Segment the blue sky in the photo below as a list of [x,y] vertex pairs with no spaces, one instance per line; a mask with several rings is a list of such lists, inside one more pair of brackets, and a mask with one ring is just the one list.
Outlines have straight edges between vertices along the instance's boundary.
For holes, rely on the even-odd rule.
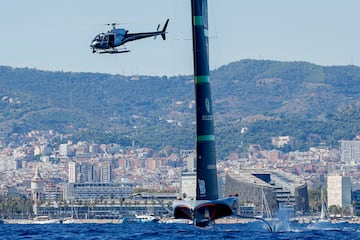
[[[192,74],[192,62],[190,0],[110,0],[106,1],[84,0],[64,0],[60,1],[38,0],[12,0],[10,1],[1,1],[0,16],[0,28],[2,39],[0,46],[0,65],[16,67],[27,67],[54,71],[95,72],[130,75],[167,75]],[[214,69],[231,62],[247,58],[286,61],[306,61],[321,65],[346,65],[351,64],[360,65],[360,1],[356,0],[209,0],[210,68]],[[146,39],[126,44],[131,53],[116,55],[102,55],[92,54],[89,43],[97,33],[107,31],[108,27],[101,23],[121,22],[129,32],[154,31],[159,23],[163,24],[170,17],[167,40],[155,39]]]

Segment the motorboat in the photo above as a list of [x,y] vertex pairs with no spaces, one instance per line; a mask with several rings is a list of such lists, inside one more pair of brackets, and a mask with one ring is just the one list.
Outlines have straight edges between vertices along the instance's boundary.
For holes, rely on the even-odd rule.
[[52,219],[48,216],[38,216],[34,218],[32,222],[34,224],[56,224],[60,223],[60,220],[58,219]]

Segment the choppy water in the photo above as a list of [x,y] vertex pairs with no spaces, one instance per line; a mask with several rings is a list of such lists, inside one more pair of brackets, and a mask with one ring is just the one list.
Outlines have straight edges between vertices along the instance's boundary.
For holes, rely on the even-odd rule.
[[0,224],[0,239],[53,239],[57,240],[68,239],[102,240],[109,239],[179,239],[183,240],[190,239],[267,239],[335,239],[339,240],[344,239],[360,239],[360,225],[344,223],[340,224],[333,224],[325,228],[303,224],[299,224],[288,226],[284,229],[278,228],[278,231],[269,232],[262,223],[234,224],[219,224],[208,230],[195,229],[192,225],[178,224],[133,223],[129,224],[51,224],[37,225],[15,224]]

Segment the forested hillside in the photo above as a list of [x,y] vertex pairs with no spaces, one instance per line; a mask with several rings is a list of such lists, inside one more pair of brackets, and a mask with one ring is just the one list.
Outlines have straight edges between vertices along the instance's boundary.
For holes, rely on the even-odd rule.
[[[127,76],[89,73],[51,72],[25,68],[20,69],[2,66],[0,70],[0,130],[3,136],[16,132],[21,133],[36,129],[54,129],[61,132],[74,134],[74,138],[105,142],[115,142],[127,145],[133,140],[139,145],[153,147],[157,149],[172,147],[189,149],[194,147],[195,124],[194,93],[192,76],[162,77],[136,76]],[[296,149],[304,149],[321,144],[336,144],[339,139],[351,139],[360,132],[359,118],[360,114],[360,68],[356,66],[336,66],[326,67],[304,62],[283,62],[259,60],[242,60],[222,67],[211,72],[218,154],[222,157],[240,145],[246,147],[251,143],[260,143],[263,148],[271,148],[271,136],[286,135],[294,136],[297,141]],[[248,129],[243,135],[240,130],[245,127]]]

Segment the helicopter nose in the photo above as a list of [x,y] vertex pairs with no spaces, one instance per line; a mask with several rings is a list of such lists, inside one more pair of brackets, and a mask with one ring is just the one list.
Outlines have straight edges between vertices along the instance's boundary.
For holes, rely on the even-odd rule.
[[90,47],[94,48],[92,47],[96,47],[100,44],[96,41],[93,41],[90,45]]

